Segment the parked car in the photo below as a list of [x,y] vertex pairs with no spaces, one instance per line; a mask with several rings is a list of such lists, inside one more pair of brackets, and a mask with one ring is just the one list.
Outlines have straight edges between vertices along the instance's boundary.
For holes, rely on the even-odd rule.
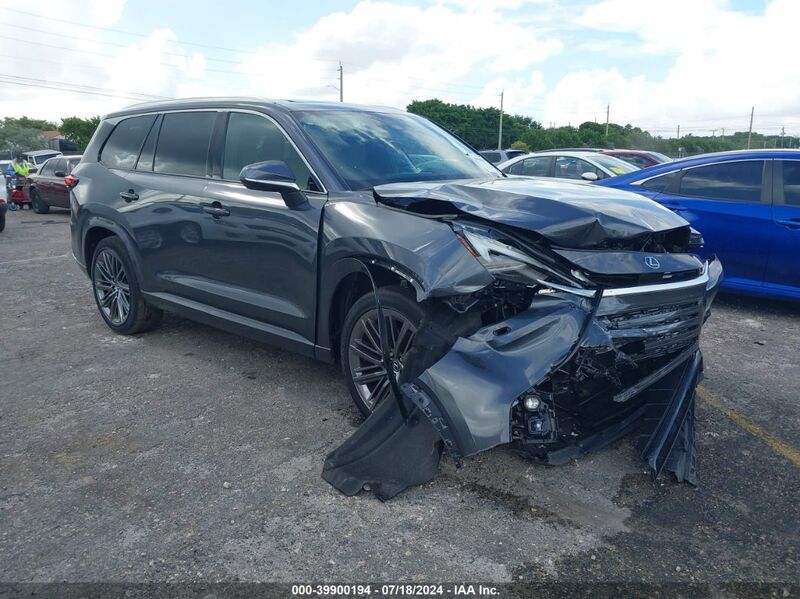
[[602,150],[602,153],[615,157],[630,163],[639,168],[644,168],[655,165],[670,162],[672,159],[665,155],[654,151],[626,150],[622,149],[620,150]]
[[603,445],[638,427],[646,444],[641,451],[656,475],[663,470],[693,482],[693,391],[702,367],[697,340],[722,274],[720,262],[694,257],[688,222],[643,196],[599,187],[504,176],[464,144],[426,119],[406,112],[333,103],[208,99],[143,104],[104,117],[73,174],[71,224],[73,254],[89,277],[100,316],[113,331],[131,335],[155,326],[163,309],[329,362],[339,361],[353,401],[368,418],[357,433],[327,457],[322,476],[341,491],[353,495],[367,485],[383,499],[434,476],[443,446],[455,460],[510,442],[533,459],[559,463]]
[[497,165],[502,172],[513,175],[537,177],[553,177],[563,179],[594,181],[600,180],[635,171],[637,167],[614,157],[595,152],[554,150],[523,155]]
[[510,149],[504,150],[486,150],[478,152],[487,160],[496,165],[500,163],[525,154],[525,151]]
[[701,256],[720,256],[726,268],[724,289],[767,296],[800,299],[800,268],[796,259],[800,254],[800,150],[752,150],[709,154],[674,161],[601,182],[608,186],[637,192],[651,198],[684,217],[702,234],[705,243]]
[[0,233],[4,230],[6,223],[6,215],[8,208],[8,203],[4,197],[0,197]]
[[25,184],[25,192],[30,200],[32,209],[39,214],[47,214],[52,207],[69,209],[69,190],[74,180],[71,174],[74,167],[79,163],[81,156],[56,156],[45,161],[38,172],[29,176]]
[[62,152],[53,150],[39,150],[24,152],[23,156],[29,163],[31,167],[31,173],[37,172],[40,167],[44,162],[53,157],[62,155]]

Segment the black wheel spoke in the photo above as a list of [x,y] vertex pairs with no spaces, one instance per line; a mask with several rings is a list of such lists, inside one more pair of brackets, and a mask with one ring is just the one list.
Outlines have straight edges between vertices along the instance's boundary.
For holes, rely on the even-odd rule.
[[392,387],[387,376],[398,376],[402,368],[402,358],[410,348],[417,328],[406,316],[394,309],[384,308],[384,330],[392,364],[392,372],[388,375],[385,368],[378,326],[378,317],[377,310],[372,310],[364,314],[352,329],[349,345],[349,364],[352,380],[360,397],[366,406],[371,410],[381,401],[392,396]]

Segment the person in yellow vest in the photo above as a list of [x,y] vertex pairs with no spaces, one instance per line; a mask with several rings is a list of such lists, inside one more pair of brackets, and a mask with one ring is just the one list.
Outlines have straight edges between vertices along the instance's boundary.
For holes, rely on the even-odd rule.
[[[30,166],[22,154],[17,154],[11,164],[14,174],[14,179],[11,186],[13,188],[23,185],[24,179],[30,174]],[[13,201],[13,194],[10,199],[9,206],[13,210],[22,208],[23,204]]]
[[25,160],[23,154],[17,154],[14,160],[12,160],[11,164],[15,174],[19,177],[27,177],[30,171],[30,167],[29,163]]

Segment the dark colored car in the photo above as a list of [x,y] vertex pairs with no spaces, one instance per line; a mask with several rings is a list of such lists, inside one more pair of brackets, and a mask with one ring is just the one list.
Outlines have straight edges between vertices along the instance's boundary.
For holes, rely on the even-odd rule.
[[434,476],[443,447],[456,460],[508,442],[533,459],[559,464],[639,428],[643,442],[641,450],[655,476],[664,469],[693,482],[693,393],[702,365],[697,339],[722,275],[719,261],[697,259],[688,222],[644,197],[594,186],[506,177],[458,140],[424,118],[400,111],[323,103],[213,98],[141,105],[104,117],[73,176],[71,223],[73,254],[90,277],[100,315],[114,331],[131,335],[155,325],[163,309],[329,362],[340,361],[349,392],[367,420],[351,438],[328,457],[322,475],[343,492],[353,495],[367,485],[382,499]]
[[602,153],[610,155],[625,161],[640,168],[644,168],[668,162],[670,162],[672,159],[665,155],[654,151],[630,150],[601,150]]
[[0,233],[4,230],[6,223],[6,214],[8,209],[8,205],[5,198],[0,197]]
[[51,207],[70,209],[69,190],[75,179],[71,175],[73,169],[79,162],[82,156],[58,156],[47,160],[40,168],[37,173],[30,175],[25,182],[24,189],[34,211],[39,214],[47,214]]
[[602,182],[602,185],[638,192],[651,198],[679,214],[701,233],[706,244],[700,255],[718,255],[725,265],[726,275],[723,287],[729,291],[796,300],[800,299],[800,269],[796,260],[800,252],[800,150],[751,150],[710,154],[674,161]]

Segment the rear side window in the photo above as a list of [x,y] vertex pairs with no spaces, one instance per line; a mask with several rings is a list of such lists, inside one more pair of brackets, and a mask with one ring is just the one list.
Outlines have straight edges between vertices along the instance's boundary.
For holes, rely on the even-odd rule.
[[126,119],[117,124],[103,148],[100,158],[101,162],[109,168],[116,169],[133,169],[143,142],[155,118],[153,114]]
[[169,113],[164,115],[154,159],[154,171],[169,174],[196,176],[205,176],[207,172],[207,163],[210,138],[216,116],[216,112],[186,112],[184,113]]
[[687,170],[681,180],[679,193],[684,196],[720,200],[752,202],[756,203],[761,201],[761,188],[764,166],[764,161],[743,161],[716,164]]
[[259,162],[276,160],[285,162],[292,172],[298,185],[302,188],[316,190],[316,186],[311,177],[310,170],[279,127],[269,119],[254,114],[234,112],[230,114],[226,134],[223,161],[223,178],[229,180],[238,180],[240,172],[244,166]]
[[80,158],[76,158],[78,159],[68,159],[67,162],[67,174],[70,174],[75,167],[80,162]]
[[800,161],[782,161],[784,201],[787,205],[800,206]]
[[605,174],[584,160],[572,157],[562,157],[556,157],[555,168],[555,177],[573,179],[582,179],[582,175],[587,172],[595,173],[600,178],[604,178]]

